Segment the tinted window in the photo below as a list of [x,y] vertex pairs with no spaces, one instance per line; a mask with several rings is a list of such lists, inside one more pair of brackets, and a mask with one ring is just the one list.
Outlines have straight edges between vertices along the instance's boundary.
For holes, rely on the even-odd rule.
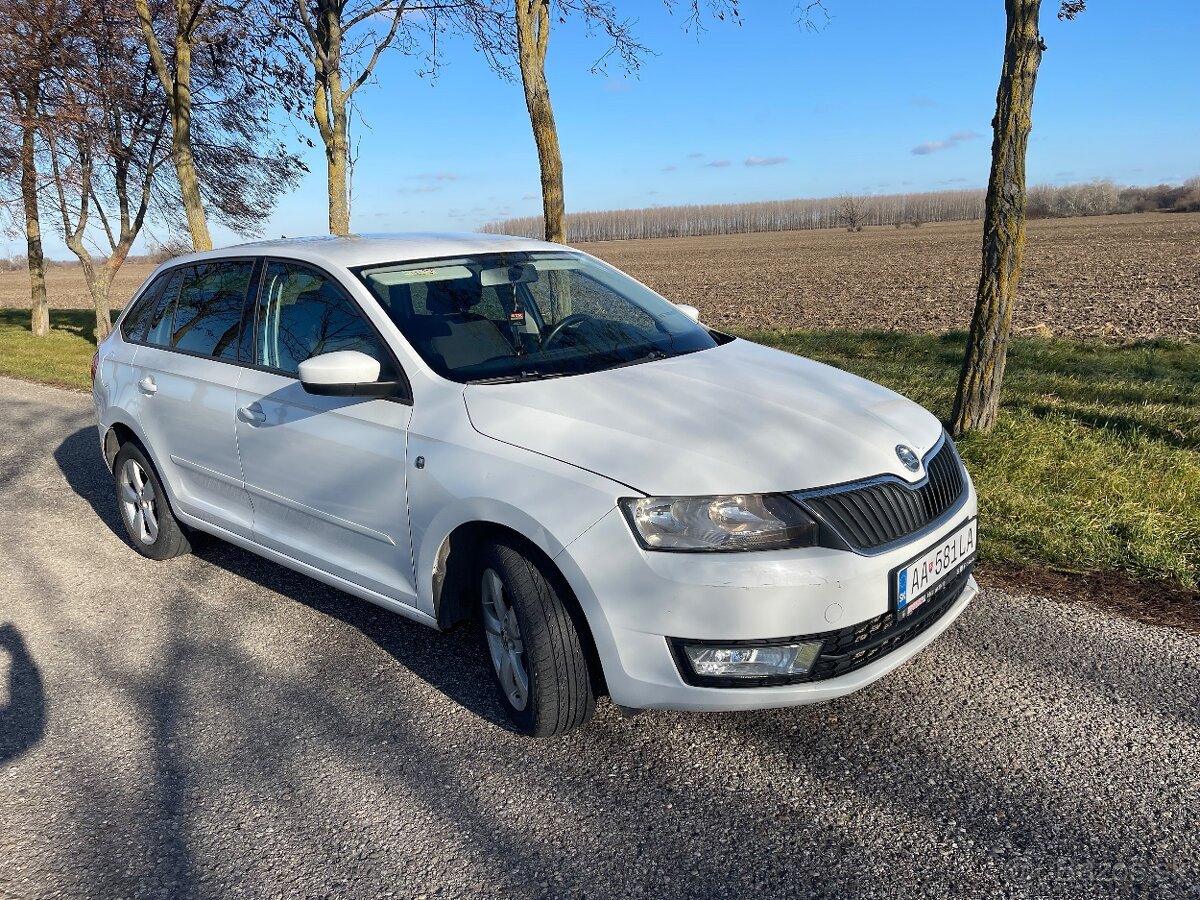
[[135,341],[144,341],[149,321],[161,296],[166,283],[169,277],[169,273],[163,273],[145,290],[141,294],[122,321],[122,332],[127,339]]
[[171,272],[163,291],[149,320],[145,339],[146,343],[159,346],[168,346],[176,300],[183,278],[183,270],[176,270]]
[[320,354],[344,350],[360,351],[381,362],[381,378],[395,377],[392,364],[378,337],[352,300],[329,278],[302,265],[278,262],[268,264],[261,295],[257,349],[257,363],[295,376],[300,362]]
[[164,290],[176,273],[167,272],[160,275],[139,297],[122,322],[122,332],[127,339],[138,342],[145,341],[153,323],[161,323],[164,317],[164,313],[178,288],[178,279],[175,280],[172,291]]
[[238,358],[238,343],[243,307],[253,265],[251,261],[218,261],[189,268],[186,272],[176,306],[171,341],[172,347],[194,353],[229,359]]

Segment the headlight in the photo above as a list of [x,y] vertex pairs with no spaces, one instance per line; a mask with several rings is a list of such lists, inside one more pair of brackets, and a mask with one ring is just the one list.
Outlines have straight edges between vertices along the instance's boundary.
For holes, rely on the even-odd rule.
[[728,495],[720,496],[667,498],[661,497],[622,499],[621,505],[640,544],[647,549],[691,552],[700,551],[738,551],[776,549],[811,546],[817,542],[818,524],[792,501],[781,495]]

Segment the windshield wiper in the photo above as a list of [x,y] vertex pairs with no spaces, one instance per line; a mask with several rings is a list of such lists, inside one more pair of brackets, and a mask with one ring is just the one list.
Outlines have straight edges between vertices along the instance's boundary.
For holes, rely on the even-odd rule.
[[[660,348],[656,347],[651,347],[647,351],[636,357],[620,361],[605,367],[597,371],[604,371],[641,364],[643,363],[671,358],[678,355],[682,355],[682,353],[668,353]],[[690,351],[682,351],[686,353]]]
[[561,377],[569,373],[546,372],[539,369],[532,368],[525,369],[518,373],[472,380],[471,384],[494,384],[533,381]]

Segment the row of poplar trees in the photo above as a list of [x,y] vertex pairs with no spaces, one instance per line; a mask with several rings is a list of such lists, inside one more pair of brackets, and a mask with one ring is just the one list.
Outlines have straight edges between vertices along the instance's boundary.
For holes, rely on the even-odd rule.
[[[471,40],[502,76],[518,70],[538,155],[546,239],[566,241],[563,166],[545,65],[552,29],[573,15],[609,39],[608,56],[635,70],[646,52],[615,3],[604,0],[0,0],[0,176],[15,221],[23,222],[31,284],[32,332],[39,336],[50,331],[41,233],[48,222],[80,261],[94,305],[97,339],[111,330],[109,287],[147,221],[184,224],[194,250],[210,249],[212,220],[241,233],[255,233],[305,170],[300,157],[278,138],[285,117],[309,123],[326,154],[329,233],[349,234],[353,159],[351,127],[356,92],[371,81],[380,57],[392,49],[419,56],[436,69],[439,39],[450,33]],[[1007,25],[985,212],[981,279],[952,422],[954,433],[990,429],[995,421],[1025,237],[1025,158],[1037,72],[1044,46],[1039,31],[1040,0],[1004,0]],[[705,17],[740,22],[740,0],[661,0],[671,11],[681,10],[685,27],[700,28]],[[826,11],[820,2],[800,4],[802,23]],[[1085,5],[1079,0],[1060,4],[1059,18],[1073,18]],[[97,238],[104,252],[92,255]]]

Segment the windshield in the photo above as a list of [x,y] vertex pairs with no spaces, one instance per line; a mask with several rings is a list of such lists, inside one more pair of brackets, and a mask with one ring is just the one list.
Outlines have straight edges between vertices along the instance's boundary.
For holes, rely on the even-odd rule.
[[707,349],[718,345],[713,336],[670,303],[612,267],[582,255],[568,252],[529,252],[480,255],[360,268],[356,272],[422,358],[440,375],[458,382],[505,381],[579,374]]

